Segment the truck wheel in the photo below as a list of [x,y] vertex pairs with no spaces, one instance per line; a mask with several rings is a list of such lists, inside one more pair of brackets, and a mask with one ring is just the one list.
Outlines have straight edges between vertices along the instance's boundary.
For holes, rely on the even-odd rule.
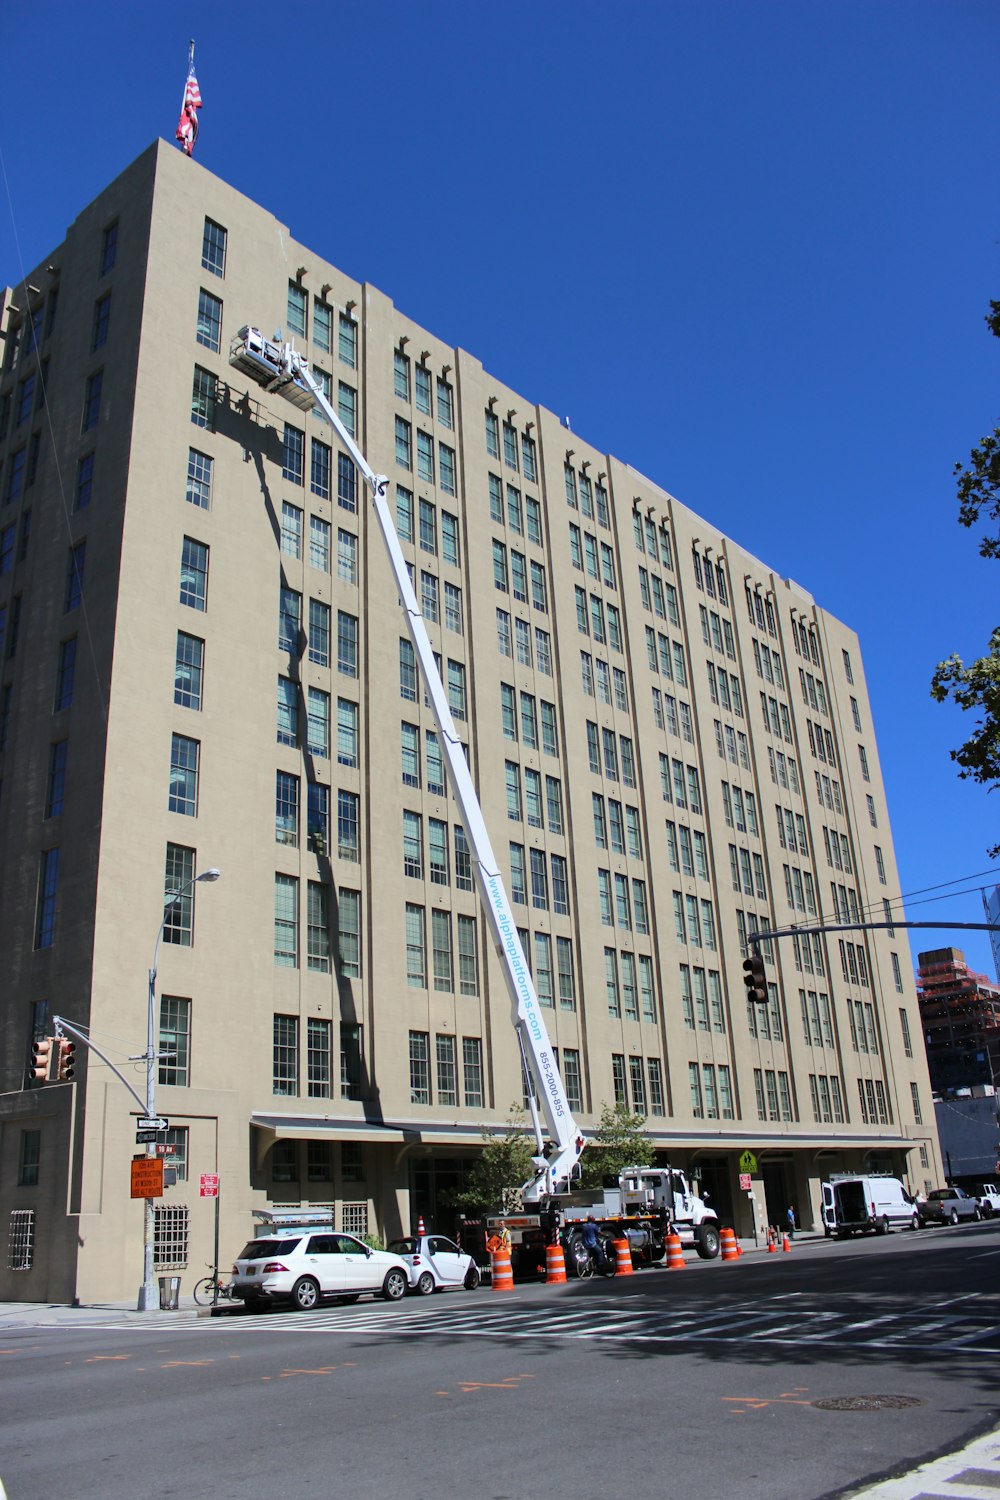
[[571,1274],[581,1278],[585,1278],[591,1275],[593,1268],[590,1255],[581,1236],[577,1234],[572,1237],[568,1246],[567,1269]]
[[876,1221],[874,1226],[875,1234],[879,1236],[887,1234],[889,1230],[889,1225],[888,1218],[884,1216],[881,1219]]
[[720,1247],[720,1234],[717,1224],[713,1222],[703,1222],[697,1231],[696,1246],[698,1256],[703,1259],[714,1259],[719,1255]]
[[914,1213],[911,1219],[910,1226],[911,1231],[917,1231],[920,1227],[920,1219],[918,1213]]

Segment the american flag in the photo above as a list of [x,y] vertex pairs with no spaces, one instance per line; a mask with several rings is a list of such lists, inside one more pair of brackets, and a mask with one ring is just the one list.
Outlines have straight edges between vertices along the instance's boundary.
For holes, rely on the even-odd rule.
[[187,156],[192,156],[199,129],[197,112],[202,106],[202,98],[194,69],[193,46],[189,59],[189,67],[180,116],[176,132],[176,138],[181,144],[181,148]]

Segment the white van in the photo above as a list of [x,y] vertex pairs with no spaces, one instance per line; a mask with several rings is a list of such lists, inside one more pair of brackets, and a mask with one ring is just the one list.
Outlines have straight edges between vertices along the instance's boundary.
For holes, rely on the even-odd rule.
[[857,1231],[883,1234],[894,1228],[919,1229],[920,1222],[916,1204],[899,1179],[888,1176],[841,1176],[822,1184],[823,1202],[822,1215],[826,1235],[848,1236]]

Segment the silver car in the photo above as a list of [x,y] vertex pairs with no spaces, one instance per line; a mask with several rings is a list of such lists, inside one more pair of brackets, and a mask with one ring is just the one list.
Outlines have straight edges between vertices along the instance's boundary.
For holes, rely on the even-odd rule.
[[918,1204],[918,1211],[922,1224],[945,1223],[956,1225],[962,1220],[978,1221],[982,1216],[978,1201],[959,1186],[932,1190],[925,1200]]

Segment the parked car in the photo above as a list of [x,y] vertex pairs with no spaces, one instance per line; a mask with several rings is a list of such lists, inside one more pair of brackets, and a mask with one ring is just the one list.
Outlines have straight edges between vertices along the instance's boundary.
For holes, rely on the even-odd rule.
[[351,1235],[322,1230],[280,1227],[272,1234],[249,1241],[233,1265],[232,1295],[243,1300],[250,1310],[258,1311],[275,1302],[287,1301],[302,1312],[313,1308],[329,1297],[341,1303],[353,1303],[363,1294],[370,1293],[392,1301],[402,1299],[409,1287],[410,1266],[396,1254],[373,1249]]
[[948,1223],[955,1225],[961,1220],[980,1220],[981,1212],[978,1202],[959,1186],[932,1190],[924,1201],[919,1204],[918,1211],[922,1223]]
[[988,1218],[1000,1212],[1000,1184],[992,1181],[971,1186],[967,1191],[976,1198],[983,1218]]
[[408,1264],[410,1290],[425,1296],[440,1288],[451,1287],[463,1287],[467,1290],[475,1290],[480,1282],[480,1273],[472,1255],[465,1253],[453,1241],[442,1235],[426,1234],[397,1239],[390,1243],[388,1250]]

